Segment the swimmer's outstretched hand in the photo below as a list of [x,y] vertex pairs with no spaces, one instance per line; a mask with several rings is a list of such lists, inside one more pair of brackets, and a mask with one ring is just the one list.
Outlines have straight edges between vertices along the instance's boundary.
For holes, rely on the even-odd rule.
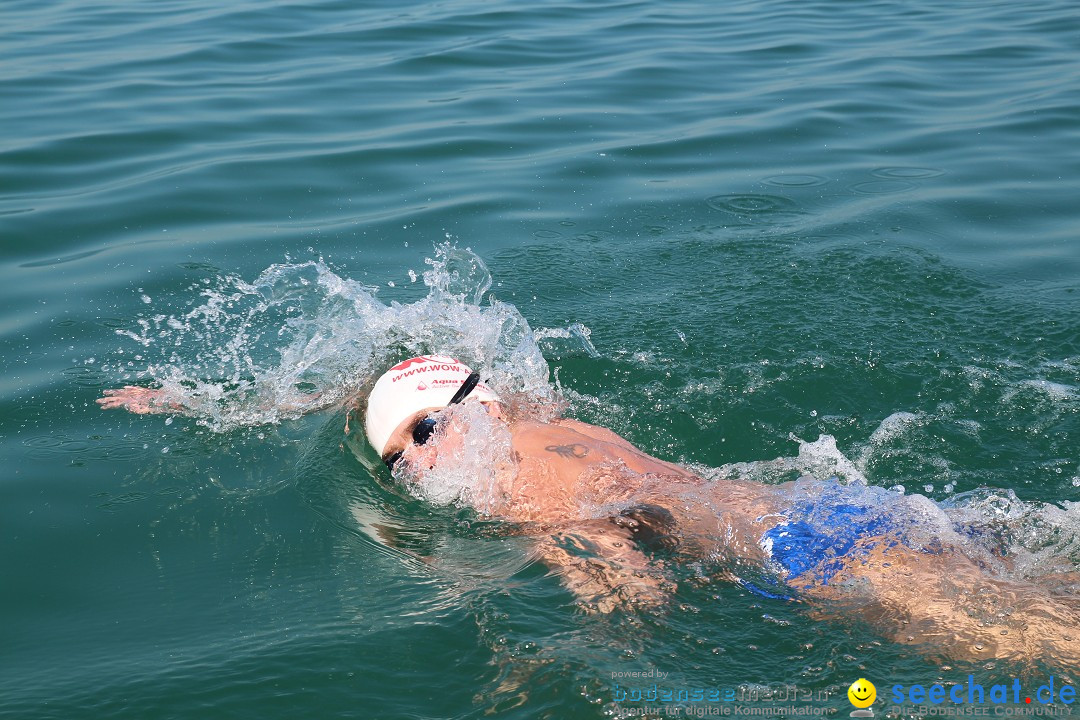
[[105,390],[103,398],[99,398],[95,401],[104,409],[123,408],[137,414],[143,414],[177,412],[183,410],[182,406],[167,399],[164,390],[147,388],[136,386],[126,386],[120,389]]

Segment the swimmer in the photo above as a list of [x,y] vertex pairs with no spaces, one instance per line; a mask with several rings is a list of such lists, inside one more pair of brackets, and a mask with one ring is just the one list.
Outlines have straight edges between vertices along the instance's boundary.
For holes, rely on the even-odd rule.
[[[544,422],[515,414],[468,366],[448,356],[413,357],[391,368],[379,378],[366,398],[357,398],[348,415],[362,411],[366,439],[398,480],[420,495],[463,458],[467,447],[494,447],[504,441],[506,451],[477,472],[471,467],[461,482],[475,485],[457,496],[481,514],[537,538],[537,554],[591,612],[663,605],[677,589],[670,572],[674,563],[688,561],[714,568],[713,577],[733,582],[760,596],[806,603],[817,615],[864,622],[898,642],[925,646],[932,654],[961,659],[1051,660],[1080,665],[1080,603],[1070,582],[1056,589],[995,575],[986,560],[962,548],[962,536],[951,530],[936,532],[924,525],[945,515],[926,497],[806,478],[776,486],[746,481],[708,481],[679,466],[648,455],[612,431],[564,417]],[[98,402],[105,408],[123,407],[135,413],[181,412],[160,390],[130,387],[107,392]],[[1058,577],[1075,583],[1075,567]]]

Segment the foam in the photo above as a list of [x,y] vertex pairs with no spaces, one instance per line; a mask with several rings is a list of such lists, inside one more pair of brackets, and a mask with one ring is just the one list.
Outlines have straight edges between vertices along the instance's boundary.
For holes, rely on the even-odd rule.
[[994,556],[1008,558],[1001,572],[1020,578],[1028,578],[1065,571],[1075,571],[1080,562],[1080,503],[1063,502],[1059,505],[1021,500],[1013,491],[993,488],[980,488],[950,497],[942,506],[964,539],[964,545],[988,548]]
[[703,477],[716,480],[729,479],[747,479],[769,484],[790,481],[803,476],[808,476],[822,479],[835,477],[847,484],[867,485],[867,479],[860,469],[838,447],[834,436],[822,433],[816,441],[808,442],[791,434],[790,439],[798,443],[797,456],[783,456],[771,460],[731,463],[715,468],[696,465],[692,468]]

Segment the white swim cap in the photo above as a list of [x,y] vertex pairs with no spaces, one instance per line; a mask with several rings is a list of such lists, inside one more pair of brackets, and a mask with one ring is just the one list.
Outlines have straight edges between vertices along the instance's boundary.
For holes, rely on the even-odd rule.
[[[392,434],[401,422],[423,409],[447,406],[456,392],[472,372],[471,368],[451,357],[434,355],[413,357],[394,366],[379,378],[368,397],[365,419],[365,429],[368,440],[381,457]],[[498,396],[486,385],[481,383],[468,395],[485,402],[498,400]]]

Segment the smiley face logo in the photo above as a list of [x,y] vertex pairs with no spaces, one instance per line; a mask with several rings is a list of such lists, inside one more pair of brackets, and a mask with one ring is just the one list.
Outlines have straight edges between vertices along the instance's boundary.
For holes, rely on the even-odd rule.
[[854,707],[861,709],[867,708],[874,703],[876,696],[876,688],[872,683],[864,678],[860,678],[849,687],[848,694],[849,700]]

